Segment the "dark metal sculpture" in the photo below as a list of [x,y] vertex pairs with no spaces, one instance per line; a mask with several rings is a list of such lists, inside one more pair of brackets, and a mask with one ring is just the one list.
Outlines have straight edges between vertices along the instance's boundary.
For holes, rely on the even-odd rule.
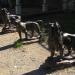
[[55,53],[55,50],[59,50],[60,52],[60,56],[63,56],[63,52],[64,48],[63,43],[63,33],[62,33],[60,25],[59,26],[58,22],[53,22],[55,23],[49,23],[49,32],[48,45],[49,49],[51,52],[51,57],[53,57]]

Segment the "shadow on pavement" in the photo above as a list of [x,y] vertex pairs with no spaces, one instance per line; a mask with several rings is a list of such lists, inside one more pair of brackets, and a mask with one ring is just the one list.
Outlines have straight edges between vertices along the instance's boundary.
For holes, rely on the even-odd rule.
[[38,42],[39,41],[34,39],[32,42],[32,39],[27,39],[29,40],[24,39],[20,42],[19,40],[16,41],[12,44],[7,45],[2,47],[0,47],[0,51],[5,50],[11,48],[16,48],[17,43],[21,43],[21,45],[26,45]]
[[[44,61],[46,62],[42,64],[39,68],[39,69],[34,70],[30,72],[23,74],[21,75],[43,75],[50,74],[56,71],[65,69],[66,68],[74,67],[75,65],[75,59],[73,62],[69,62],[68,59],[66,62],[66,59],[61,60],[59,56],[54,58],[49,57]],[[67,61],[68,61],[68,62],[67,63]]]

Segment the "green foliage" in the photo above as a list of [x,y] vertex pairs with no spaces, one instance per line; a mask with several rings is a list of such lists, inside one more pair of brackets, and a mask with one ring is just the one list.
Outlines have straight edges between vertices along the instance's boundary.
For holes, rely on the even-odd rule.
[[40,24],[40,28],[41,32],[40,35],[41,35],[40,39],[40,43],[47,43],[48,36],[48,32],[46,31],[48,30],[47,27],[46,23],[42,21],[43,22],[38,23]]
[[48,37],[47,33],[41,33],[40,43],[41,43],[45,42],[46,44]]
[[18,41],[15,42],[15,48],[18,48],[22,46],[22,42],[18,40]]

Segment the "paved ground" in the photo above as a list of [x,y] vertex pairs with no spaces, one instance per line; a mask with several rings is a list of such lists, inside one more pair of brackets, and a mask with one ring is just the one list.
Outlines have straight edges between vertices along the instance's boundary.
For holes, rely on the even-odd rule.
[[[53,69],[53,70],[50,68],[41,68],[47,65],[48,66],[51,64],[46,64],[47,61],[50,54],[50,52],[46,49],[42,47],[42,46],[37,43],[25,44],[23,45],[19,48],[14,48],[14,45],[13,45],[15,41],[19,39],[18,35],[15,31],[15,33],[11,33],[5,34],[1,35],[3,34],[0,34],[0,75],[75,75],[75,71],[74,64],[71,65],[70,63],[70,66],[67,66],[63,68],[63,66],[59,65],[60,67],[56,69]],[[0,26],[0,30],[1,32],[1,28]]]

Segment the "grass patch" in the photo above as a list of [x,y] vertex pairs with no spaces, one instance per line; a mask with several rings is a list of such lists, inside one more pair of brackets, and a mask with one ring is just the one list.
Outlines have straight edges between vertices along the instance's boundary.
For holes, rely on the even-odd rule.
[[15,48],[18,48],[22,46],[22,42],[19,40],[18,39],[15,43]]

